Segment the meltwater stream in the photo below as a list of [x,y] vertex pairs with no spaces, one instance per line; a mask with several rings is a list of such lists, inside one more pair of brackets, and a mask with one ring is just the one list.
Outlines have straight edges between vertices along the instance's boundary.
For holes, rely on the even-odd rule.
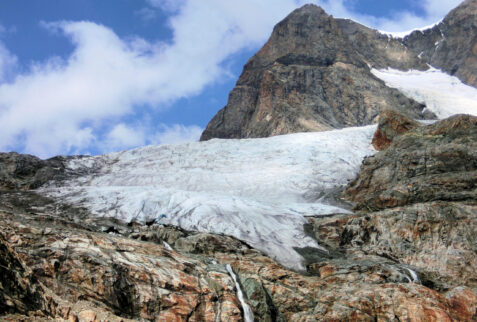
[[244,313],[244,318],[245,322],[252,322],[254,321],[254,317],[251,309],[249,305],[245,302],[244,298],[243,293],[236,277],[236,276],[231,267],[230,264],[226,264],[226,269],[229,274],[232,278],[234,282],[237,289],[237,293],[238,297],[243,309]]
[[[406,271],[407,269],[408,271],[409,272],[411,277],[412,277],[412,282],[415,283],[420,283],[417,273],[413,270],[409,268],[406,267]],[[410,282],[411,282],[411,281],[409,278]]]

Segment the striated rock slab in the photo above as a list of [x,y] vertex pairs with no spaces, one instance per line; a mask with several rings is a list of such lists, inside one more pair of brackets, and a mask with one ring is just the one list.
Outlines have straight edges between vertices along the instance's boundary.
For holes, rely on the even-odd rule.
[[[360,237],[353,237],[349,243],[341,245],[341,250],[333,251],[332,239],[319,236],[329,247],[331,256],[309,265],[309,275],[300,274],[284,268],[268,257],[236,239],[226,236],[190,232],[157,224],[142,225],[121,223],[104,219],[91,219],[84,229],[81,225],[68,219],[71,214],[50,212],[47,208],[41,208],[42,198],[34,200],[30,195],[28,213],[11,201],[19,196],[10,194],[1,201],[9,210],[0,211],[0,231],[10,251],[16,253],[22,267],[31,267],[30,275],[38,280],[40,295],[47,300],[48,306],[41,305],[41,313],[34,311],[8,311],[4,319],[33,319],[35,314],[42,319],[65,319],[91,321],[147,320],[168,321],[242,321],[243,315],[234,283],[225,269],[225,264],[231,264],[247,301],[257,321],[301,321],[386,320],[398,319],[419,320],[427,318],[445,321],[457,320],[472,321],[477,305],[477,297],[470,282],[466,286],[454,287],[455,283],[445,278],[447,288],[431,286],[435,289],[415,283],[405,267],[419,267],[414,263],[405,265],[382,254],[375,255],[350,250]],[[418,269],[419,280],[433,281],[436,286],[441,281]],[[383,237],[378,241],[395,243],[397,236]],[[356,216],[343,216],[340,220],[356,221]],[[73,208],[64,208],[64,212],[74,213]],[[340,229],[341,223],[335,223],[331,226]],[[328,221],[334,217],[321,218]],[[457,234],[450,231],[452,238]],[[463,240],[455,239],[457,244]],[[11,267],[14,272],[19,268]]]
[[[152,320],[157,318],[161,321],[180,320],[202,321],[207,320],[241,320],[240,304],[237,299],[233,281],[222,266],[209,266],[203,262],[182,255],[161,245],[125,238],[118,235],[97,233],[65,227],[57,224],[53,226],[25,214],[21,216],[28,221],[28,225],[20,224],[21,217],[2,212],[0,216],[0,227],[10,245],[16,249],[21,260],[32,269],[34,276],[49,290],[63,301],[54,303],[56,308],[61,307],[80,320],[102,315],[105,311],[110,317]],[[58,311],[46,311],[52,317],[58,316]],[[72,304],[82,301],[84,305],[79,309]],[[24,313],[22,310],[10,313]],[[12,290],[5,290],[10,295]]]
[[477,291],[477,260],[474,255],[477,250],[477,203],[467,204],[451,202],[422,203],[370,213],[350,216],[334,216],[326,218],[310,218],[311,228],[317,239],[332,248],[361,257],[366,255],[379,256],[389,260],[393,263],[403,264],[415,269],[425,285],[442,291],[455,287],[465,285]]

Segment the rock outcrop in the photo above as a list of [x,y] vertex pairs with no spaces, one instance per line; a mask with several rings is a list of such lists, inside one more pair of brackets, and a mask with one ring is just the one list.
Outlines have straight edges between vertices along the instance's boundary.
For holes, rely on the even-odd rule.
[[403,43],[412,51],[431,65],[459,78],[465,83],[472,86],[477,87],[477,1],[473,0],[466,0],[446,16],[443,21],[432,28],[424,31],[416,31],[404,38]]
[[207,140],[211,138],[241,138],[260,137],[304,131],[319,131],[374,123],[380,111],[384,109],[395,109],[413,118],[433,117],[432,113],[422,111],[424,106],[402,95],[399,91],[389,88],[371,73],[371,67],[382,68],[390,66],[402,69],[414,68],[426,69],[427,65],[405,47],[402,43],[352,21],[336,19],[328,15],[319,6],[307,5],[292,13],[275,27],[270,39],[260,51],[248,61],[235,87],[230,94],[228,104],[210,122],[202,135],[201,140]]
[[59,157],[53,158],[46,160],[42,160],[34,156],[12,152],[10,153],[0,153],[0,163],[3,167],[0,167],[0,190],[14,190],[23,189],[21,190],[35,189],[39,187],[55,177],[57,177],[64,172],[64,165],[63,161],[67,158]]
[[[317,261],[309,265],[309,270],[320,275],[339,274],[353,270],[379,274],[389,280],[399,279],[397,267],[409,272],[408,278],[440,293],[447,299],[454,298],[456,292],[465,292],[458,296],[462,302],[453,307],[466,307],[467,313],[459,318],[469,321],[477,318],[473,305],[463,299],[474,299],[477,294],[477,263],[475,256],[477,241],[477,196],[475,192],[477,151],[477,117],[459,115],[428,126],[417,126],[400,135],[395,136],[386,149],[365,160],[358,178],[347,186],[343,196],[355,203],[356,215],[336,215],[325,217],[310,217],[308,231],[333,254],[345,254]],[[393,128],[403,128],[409,121],[401,116],[396,116],[395,120],[401,120],[402,124],[394,123]],[[424,318],[429,319],[431,315],[426,314]],[[436,319],[448,319],[441,316]]]
[[418,127],[394,139],[392,145],[387,149],[364,160],[359,176],[347,187],[345,194],[346,198],[356,203],[355,210],[378,210],[411,204],[435,201],[468,201],[477,200],[476,181],[477,183],[477,117],[465,115],[458,115],[428,126]]
[[[238,278],[239,284],[257,321],[277,321],[416,320],[469,321],[473,319],[477,305],[477,295],[472,291],[473,281],[458,284],[457,279],[440,279],[419,269],[417,281],[406,268],[419,267],[415,264],[405,265],[383,253],[374,256],[366,247],[358,250],[350,246],[359,244],[359,235],[347,239],[347,243],[333,245],[332,230],[351,237],[351,232],[340,232],[346,219],[354,223],[357,217],[343,217],[330,227],[333,217],[317,219],[312,226],[318,238],[327,243],[331,253],[309,264],[307,275],[287,270],[268,257],[231,237],[189,232],[156,224],[145,226],[90,218],[88,229],[68,220],[70,208],[56,214],[43,199],[32,200],[27,212],[17,201],[20,193],[3,195],[0,213],[0,230],[7,253],[5,258],[13,258],[14,265],[7,264],[1,281],[1,297],[7,299],[18,298],[16,306],[9,304],[9,309],[0,312],[6,320],[41,320],[66,319],[78,321],[118,321],[139,320],[174,321],[243,321],[243,315],[235,286],[224,265],[230,264]],[[4,276],[18,276],[24,288],[9,288]],[[469,268],[460,277],[467,278],[467,274],[474,274]],[[393,238],[397,239],[399,234],[392,231]],[[390,241],[383,235],[382,242]]]
[[378,150],[383,150],[389,147],[392,142],[394,138],[407,132],[410,130],[420,126],[418,122],[408,118],[403,115],[391,110],[386,110],[381,113],[379,117],[378,128],[374,135],[372,142],[373,146]]

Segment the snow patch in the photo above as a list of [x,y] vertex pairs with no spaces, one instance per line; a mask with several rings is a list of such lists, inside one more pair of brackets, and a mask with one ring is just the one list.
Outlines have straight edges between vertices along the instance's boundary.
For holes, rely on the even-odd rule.
[[443,20],[444,19],[442,19],[437,22],[433,24],[419,28],[417,28],[410,30],[402,32],[390,32],[386,31],[378,30],[377,31],[382,34],[392,38],[404,38],[412,33],[416,31],[420,31],[423,32],[436,26],[440,24]]
[[428,109],[436,114],[441,120],[456,114],[469,114],[477,116],[477,88],[463,84],[457,77],[448,75],[440,70],[433,68],[425,71],[411,70],[406,72],[388,68],[384,70],[371,69],[373,74],[385,82],[387,86],[398,89],[407,96],[421,103],[426,105]]
[[216,139],[205,142],[186,143],[173,145],[152,146],[94,157],[85,157],[70,161],[71,172],[75,169],[88,174],[79,176],[55,186],[42,188],[40,192],[78,206],[86,207],[97,216],[114,217],[127,222],[134,221],[144,222],[153,221],[178,226],[188,230],[230,235],[246,242],[290,268],[303,269],[302,257],[293,249],[306,247],[323,248],[304,232],[305,217],[348,212],[344,209],[329,204],[328,195],[332,195],[355,177],[365,156],[376,153],[370,143],[377,126],[368,126],[324,132],[292,134],[261,139],[223,140]]

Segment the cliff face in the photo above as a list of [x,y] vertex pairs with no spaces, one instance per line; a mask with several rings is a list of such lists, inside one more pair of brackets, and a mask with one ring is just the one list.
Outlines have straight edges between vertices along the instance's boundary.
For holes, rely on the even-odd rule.
[[404,38],[403,43],[415,53],[425,60],[431,65],[459,78],[465,83],[472,86],[477,87],[477,1],[473,0],[466,0],[459,6],[449,13],[442,22],[432,28],[422,32],[416,31]]
[[334,19],[317,6],[307,5],[292,13],[275,27],[270,39],[260,51],[248,61],[235,87],[230,94],[228,104],[210,122],[202,135],[201,140],[207,140],[211,138],[241,138],[260,137],[304,131],[320,131],[351,126],[371,124],[375,122],[381,109],[394,109],[414,118],[432,117],[432,113],[423,113],[424,106],[404,96],[396,90],[390,88],[370,73],[370,66],[381,68],[387,66],[403,69],[414,68],[425,69],[426,65],[417,56],[410,52],[398,40],[391,40],[386,36],[351,21]]
[[230,94],[228,104],[210,121],[202,135],[201,140],[216,138],[251,138],[306,131],[320,131],[351,126],[371,124],[377,122],[377,117],[381,110],[391,109],[413,118],[433,118],[432,113],[423,111],[424,106],[388,87],[370,73],[370,68],[382,69],[389,68],[404,70],[427,70],[430,65],[460,78],[465,83],[477,88],[477,0],[468,0],[449,13],[441,23],[425,31],[416,31],[402,39],[389,36],[349,20],[335,19],[314,5],[307,5],[293,12],[275,27],[269,41],[246,65],[235,87]]

